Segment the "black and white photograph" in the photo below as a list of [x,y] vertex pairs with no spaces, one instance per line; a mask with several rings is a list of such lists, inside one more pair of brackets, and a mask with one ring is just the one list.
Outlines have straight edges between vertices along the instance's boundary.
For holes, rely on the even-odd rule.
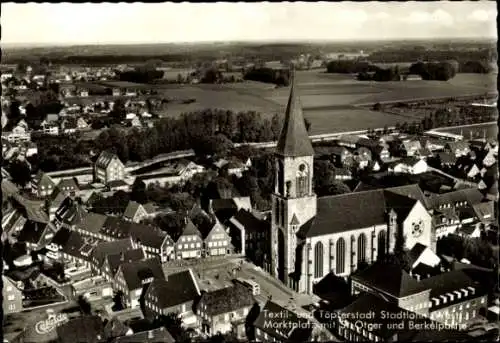
[[230,343],[379,342],[484,342],[500,340],[499,236],[498,215],[498,93],[497,2],[481,1],[342,2],[92,3],[1,3],[2,211],[2,343]]

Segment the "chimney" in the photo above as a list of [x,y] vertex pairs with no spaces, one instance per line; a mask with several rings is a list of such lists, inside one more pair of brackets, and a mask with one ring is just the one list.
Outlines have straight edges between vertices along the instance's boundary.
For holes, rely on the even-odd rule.
[[151,331],[148,331],[148,339],[153,339],[154,338],[154,334],[153,330],[149,330]]
[[124,253],[122,252],[120,252],[120,261],[123,262],[124,262],[125,258],[124,257]]

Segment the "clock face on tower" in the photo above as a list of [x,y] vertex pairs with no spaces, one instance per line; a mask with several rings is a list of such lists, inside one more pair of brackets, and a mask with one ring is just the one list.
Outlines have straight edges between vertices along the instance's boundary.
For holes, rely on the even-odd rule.
[[422,235],[424,228],[424,224],[422,220],[420,220],[415,223],[412,224],[412,234],[414,237],[418,237]]

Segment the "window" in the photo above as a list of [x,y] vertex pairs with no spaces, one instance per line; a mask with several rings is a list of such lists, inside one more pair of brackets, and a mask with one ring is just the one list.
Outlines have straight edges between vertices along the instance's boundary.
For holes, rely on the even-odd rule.
[[9,310],[15,310],[16,307],[15,304],[10,304],[9,306]]
[[345,245],[345,241],[342,237],[337,241],[336,254],[336,271],[335,269],[336,274],[341,274],[345,272],[345,251],[346,253]]
[[308,177],[309,173],[306,164],[301,164],[297,173],[296,178],[297,186],[296,195],[299,197],[307,195],[309,193],[308,188],[309,190]]
[[201,247],[201,244],[200,243],[196,243],[196,247],[199,248]]
[[317,242],[315,246],[314,253],[314,277],[317,278],[321,278],[323,275],[323,261],[324,257],[323,252],[323,246],[322,242]]
[[364,233],[361,233],[358,238],[357,246],[358,256],[358,263],[363,262],[365,262],[366,258],[366,237]]
[[193,244],[192,242],[190,245],[190,248],[194,248],[195,246],[194,242]]
[[11,292],[13,289],[13,287],[9,285],[8,287],[7,285],[7,292]]
[[9,296],[8,294],[8,300],[11,301],[15,300],[15,295],[14,294],[10,294]]

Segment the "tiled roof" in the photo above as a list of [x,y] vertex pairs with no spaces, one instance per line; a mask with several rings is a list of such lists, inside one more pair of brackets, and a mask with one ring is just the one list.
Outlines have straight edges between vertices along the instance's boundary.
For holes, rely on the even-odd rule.
[[105,258],[107,261],[110,268],[110,273],[114,276],[118,270],[118,269],[122,263],[128,263],[136,261],[142,261],[145,257],[143,249],[137,248],[139,249],[128,250],[122,253],[118,253],[108,254]]
[[129,202],[126,208],[123,216],[127,218],[133,218],[138,210],[142,205],[137,202],[133,201],[129,201]]
[[[364,192],[350,193],[339,195],[319,198],[317,201],[317,215],[301,226],[298,232],[299,237],[311,237],[369,227],[387,223],[386,217],[389,210],[393,209],[398,214],[398,220],[404,220],[417,201],[418,200],[405,197],[394,193],[381,190],[373,190]],[[339,213],[344,214],[339,217]]]
[[418,275],[422,278],[425,278],[437,275],[441,273],[440,269],[435,267],[430,266],[423,263],[420,263],[411,270],[412,275]]
[[117,156],[116,155],[112,153],[107,151],[103,151],[99,156],[95,163],[95,167],[99,168],[106,169],[111,161],[115,158],[117,158]]
[[397,298],[404,297],[424,291],[419,285],[419,282],[414,279],[405,271],[397,265],[377,262],[356,275],[352,275],[352,279],[373,288]]
[[92,212],[87,212],[84,216],[82,220],[78,225],[77,223],[77,227],[88,232],[94,233],[98,233],[103,227],[107,219],[107,216],[100,214]]
[[17,240],[21,242],[31,243],[35,244],[39,242],[48,225],[49,224],[35,222],[28,220],[21,231],[18,233]]
[[112,341],[112,343],[139,343],[137,342],[146,343],[175,343],[175,339],[172,336],[164,327],[161,327],[156,329],[147,331],[139,332],[132,334],[133,335],[119,337]]
[[388,193],[389,192],[397,194],[410,198],[418,200],[424,205],[424,207],[428,208],[428,205],[427,198],[422,191],[418,184],[410,184],[412,185],[407,185],[403,186],[387,188],[385,189]]
[[164,278],[164,275],[160,261],[156,258],[151,258],[151,259],[129,262],[121,264],[120,268],[122,271],[124,276],[125,282],[129,290],[138,289],[142,287],[142,282],[147,279],[152,278]]
[[132,250],[133,248],[132,242],[130,238],[125,238],[127,239],[122,239],[110,242],[102,242],[96,245],[96,246],[93,250],[91,255],[93,260],[95,260],[98,266],[101,266],[105,259],[109,255],[118,254],[124,252],[128,250]]
[[462,269],[458,270],[453,270],[449,272],[443,273],[420,281],[420,285],[421,289],[431,289],[430,297],[437,297],[463,288],[467,289],[467,287],[471,286],[476,288],[476,294],[483,290],[480,282],[468,274],[467,269]]
[[106,341],[104,333],[104,326],[101,318],[97,316],[83,316],[71,320],[57,328],[57,333],[59,338],[59,342],[64,343],[86,342],[87,343],[102,343]]
[[168,275],[164,278],[155,278],[148,288],[147,293],[158,297],[158,307],[162,309],[172,307],[192,301],[196,301],[200,294],[200,293],[197,281],[191,270],[186,270],[184,271]]
[[166,238],[169,245],[173,245],[174,242],[168,234],[157,227],[142,224],[132,223],[129,233],[131,237],[142,245],[153,248],[160,249]]
[[64,190],[67,188],[68,189],[72,189],[79,190],[78,185],[74,178],[68,178],[70,179],[65,179],[61,180],[57,187]]
[[302,110],[302,106],[298,94],[296,93],[295,78],[292,76],[291,88],[288,102],[285,114],[284,124],[277,144],[276,152],[281,155],[293,157],[306,156],[314,156],[314,151],[305,124]]
[[420,243],[416,243],[413,247],[409,252],[409,257],[412,265],[418,259],[427,248],[426,246]]
[[200,302],[198,306],[206,305],[206,310],[202,310],[210,316],[214,316],[238,310],[247,307],[251,307],[255,302],[253,295],[250,289],[241,285],[237,284],[235,286],[227,287],[213,291],[204,293],[202,294]]
[[268,222],[261,220],[257,218],[250,212],[241,208],[231,219],[231,221],[235,221],[244,226],[246,232],[261,232],[269,228]]
[[63,246],[67,243],[71,236],[73,231],[70,231],[69,229],[62,227],[64,228],[59,229],[55,235],[54,236],[51,242],[52,243],[59,246]]
[[456,202],[466,202],[470,205],[478,204],[482,201],[484,197],[482,193],[476,188],[468,188],[446,193],[435,195],[428,197],[428,201],[431,208],[436,209],[441,205],[445,205],[450,204],[453,206]]
[[437,154],[442,164],[454,164],[456,163],[458,159],[457,158],[454,154],[446,152],[440,152]]
[[70,235],[68,239],[62,247],[62,251],[67,254],[87,261],[91,261],[91,254],[93,247],[97,244],[98,240],[85,236],[80,235],[77,231],[71,231]]
[[64,191],[62,190],[58,187],[56,187],[53,192],[50,199],[50,207],[52,208],[59,209],[59,208],[64,202],[67,197],[68,199],[68,194]]
[[191,220],[190,218],[186,218],[186,222],[182,231],[182,232],[181,236],[186,235],[196,235],[202,237],[201,233]]

